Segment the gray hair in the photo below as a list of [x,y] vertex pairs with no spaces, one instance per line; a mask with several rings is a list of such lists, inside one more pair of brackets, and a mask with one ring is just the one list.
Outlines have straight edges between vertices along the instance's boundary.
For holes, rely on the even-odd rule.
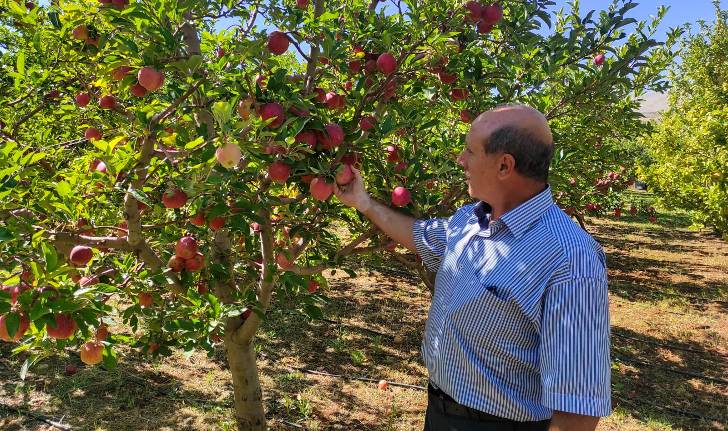
[[515,160],[515,168],[517,172],[531,179],[547,182],[548,178],[549,167],[553,156],[553,145],[544,141],[525,129],[517,126],[507,125],[493,131],[484,145],[485,154],[492,154],[502,152],[512,155]]

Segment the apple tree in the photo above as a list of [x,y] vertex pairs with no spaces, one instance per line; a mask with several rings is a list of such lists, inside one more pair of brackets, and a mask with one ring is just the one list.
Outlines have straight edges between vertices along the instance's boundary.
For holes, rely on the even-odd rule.
[[[640,133],[636,99],[646,90],[664,87],[663,68],[672,58],[671,43],[659,44],[652,37],[664,10],[649,24],[628,17],[633,1],[614,1],[605,12],[554,12],[548,0],[453,4],[449,1],[272,1],[59,0],[43,7],[11,1],[2,2],[0,56],[0,215],[0,339],[17,343],[14,352],[26,358],[24,369],[60,348],[77,349],[84,363],[115,365],[118,345],[128,345],[148,355],[168,355],[173,349],[213,351],[219,345],[225,348],[234,387],[234,407],[238,430],[265,429],[265,418],[253,344],[256,332],[278,296],[296,297],[297,311],[316,319],[322,316],[322,271],[361,253],[387,252],[416,270],[430,287],[432,279],[415,257],[401,254],[370,223],[332,198],[333,183],[347,184],[353,165],[361,169],[373,195],[416,216],[447,215],[467,198],[455,157],[470,123],[476,114],[501,103],[525,102],[548,114],[558,143],[552,182],[561,206],[581,209],[593,199],[607,199],[621,178],[600,189],[599,180],[631,162],[612,149],[612,140]],[[336,234],[343,226],[350,232],[344,238]]]
[[653,134],[644,137],[640,142],[647,150],[640,169],[648,183],[665,205],[692,210],[697,223],[712,227],[724,235],[728,235],[728,105],[726,99],[728,92],[728,63],[724,55],[728,47],[728,13],[716,6],[716,19],[714,23],[701,23],[698,31],[683,40],[682,62],[674,67],[671,73],[672,88],[669,94],[669,108],[663,113]]

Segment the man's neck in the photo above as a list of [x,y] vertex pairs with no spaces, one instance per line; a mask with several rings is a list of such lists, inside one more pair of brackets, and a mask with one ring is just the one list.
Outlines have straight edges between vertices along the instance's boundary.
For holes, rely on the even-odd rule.
[[540,183],[513,190],[504,195],[498,202],[488,202],[492,208],[490,220],[492,221],[498,219],[508,212],[533,198],[545,190],[547,184],[543,183]]

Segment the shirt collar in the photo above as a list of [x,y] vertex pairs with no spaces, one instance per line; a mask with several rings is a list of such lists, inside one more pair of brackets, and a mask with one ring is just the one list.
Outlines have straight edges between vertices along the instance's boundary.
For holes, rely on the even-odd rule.
[[[548,184],[545,189],[537,195],[518,206],[512,209],[498,219],[511,231],[515,238],[520,238],[553,204],[551,188]],[[489,226],[492,209],[490,205],[485,202],[481,201],[474,208],[474,214],[477,218],[481,228],[487,229]]]

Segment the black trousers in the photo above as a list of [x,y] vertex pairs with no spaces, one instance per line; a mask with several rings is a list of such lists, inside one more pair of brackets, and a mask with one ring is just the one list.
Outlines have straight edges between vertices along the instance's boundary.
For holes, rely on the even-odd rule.
[[520,422],[491,415],[481,412],[458,403],[442,391],[428,385],[428,404],[425,419],[424,431],[547,431],[551,420],[533,422]]

